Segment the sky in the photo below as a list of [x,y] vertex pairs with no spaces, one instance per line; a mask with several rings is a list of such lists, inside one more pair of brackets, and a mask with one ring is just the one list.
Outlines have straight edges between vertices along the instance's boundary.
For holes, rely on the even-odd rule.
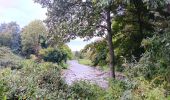
[[99,39],[97,36],[96,38],[92,38],[92,39],[87,41],[83,41],[83,39],[79,38],[76,39],[71,41],[72,42],[68,43],[67,44],[71,49],[73,51],[79,51],[84,48],[84,46],[92,42],[94,42],[94,41]]
[[[45,14],[47,10],[45,8],[41,8],[41,5],[34,3],[34,1],[32,0],[0,0],[0,23],[7,23],[13,21],[17,22],[20,26],[21,28],[28,24],[30,22],[36,19],[44,20],[46,18],[46,14]],[[84,48],[85,45],[90,43],[91,42],[95,40],[95,38],[91,39],[93,40],[87,41],[83,41],[83,39],[78,38],[76,39],[69,42],[71,43],[67,43],[69,47],[70,47],[72,51],[78,51]]]

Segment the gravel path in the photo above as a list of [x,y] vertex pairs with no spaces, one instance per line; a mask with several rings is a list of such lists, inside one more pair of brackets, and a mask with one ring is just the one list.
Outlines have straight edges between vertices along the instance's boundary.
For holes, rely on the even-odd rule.
[[95,68],[84,65],[79,64],[78,61],[74,60],[68,62],[69,66],[69,68],[68,69],[63,71],[63,75],[67,83],[67,84],[71,85],[73,82],[81,80],[86,80],[91,82],[94,83],[98,84],[99,86],[103,88],[107,88],[108,87],[108,83],[107,79],[109,76],[109,74],[96,69]]

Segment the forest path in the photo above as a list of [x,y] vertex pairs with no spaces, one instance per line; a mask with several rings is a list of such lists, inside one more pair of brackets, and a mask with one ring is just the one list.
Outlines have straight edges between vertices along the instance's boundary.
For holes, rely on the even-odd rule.
[[96,68],[84,65],[78,63],[78,61],[74,60],[70,60],[72,61],[68,61],[69,66],[68,69],[65,70],[61,73],[63,73],[63,77],[64,77],[67,84],[71,85],[73,82],[82,80],[86,80],[96,84],[103,88],[107,88],[108,86],[108,78],[110,77],[109,72],[105,72],[97,69]]

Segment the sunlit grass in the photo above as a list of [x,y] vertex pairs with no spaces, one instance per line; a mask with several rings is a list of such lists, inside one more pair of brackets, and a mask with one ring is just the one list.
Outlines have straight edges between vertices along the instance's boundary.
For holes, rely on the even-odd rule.
[[92,61],[88,59],[80,59],[78,60],[79,64],[81,64],[91,66],[92,66]]

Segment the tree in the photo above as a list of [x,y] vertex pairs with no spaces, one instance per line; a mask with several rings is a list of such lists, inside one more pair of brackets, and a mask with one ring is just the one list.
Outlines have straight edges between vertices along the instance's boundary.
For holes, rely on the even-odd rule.
[[120,8],[119,7],[121,14],[115,17],[112,23],[112,27],[115,33],[114,37],[113,35],[113,40],[115,48],[116,57],[117,59],[117,63],[123,62],[119,60],[122,59],[121,56],[125,57],[129,61],[133,58],[138,61],[139,60],[141,56],[145,51],[143,47],[141,47],[141,43],[143,39],[153,36],[154,28],[153,22],[149,21],[152,20],[151,16],[152,14],[149,9],[146,2],[142,0],[129,0],[129,2],[119,2]]
[[35,20],[31,22],[29,24],[23,28],[21,36],[22,42],[22,50],[24,54],[24,55],[29,56],[31,54],[38,54],[39,49],[41,48],[39,40],[40,36],[45,36],[47,35],[47,31],[45,26],[41,20]]
[[20,44],[20,26],[15,22],[12,22],[8,23],[4,23],[0,25],[0,36],[1,34],[0,39],[0,43],[1,45],[10,47],[13,51],[14,52],[19,52],[21,47]]
[[57,48],[53,48],[49,47],[45,49],[41,49],[39,52],[39,56],[45,61],[56,63],[60,64],[67,61],[68,56],[66,52],[58,49]]
[[7,33],[1,33],[0,36],[0,46],[4,46],[11,47],[11,38],[12,38],[11,34]]
[[85,46],[84,49],[81,50],[81,52],[84,58],[89,59],[91,60],[94,66],[98,66],[97,65],[102,67],[103,66],[107,64],[108,64],[108,58],[107,60],[108,53],[108,49],[107,44],[105,39],[101,40],[98,40],[91,43]]
[[112,41],[113,32],[112,27],[112,18],[116,11],[117,5],[115,6],[113,1],[111,0],[92,0],[94,1],[88,0],[84,1],[78,0],[47,0],[34,0],[34,1],[39,3],[44,7],[46,7],[48,12],[47,13],[48,18],[46,20],[47,25],[49,29],[50,33],[55,33],[55,37],[56,39],[61,41],[61,36],[64,41],[68,41],[71,39],[73,39],[78,36],[84,38],[89,39],[96,36],[106,36],[109,49],[111,74],[115,79],[115,67],[114,69],[115,64],[115,60],[114,49]]
[[60,50],[67,54],[67,56],[69,60],[73,59],[73,55],[71,50],[68,45],[64,44],[60,46],[59,45],[59,50]]

